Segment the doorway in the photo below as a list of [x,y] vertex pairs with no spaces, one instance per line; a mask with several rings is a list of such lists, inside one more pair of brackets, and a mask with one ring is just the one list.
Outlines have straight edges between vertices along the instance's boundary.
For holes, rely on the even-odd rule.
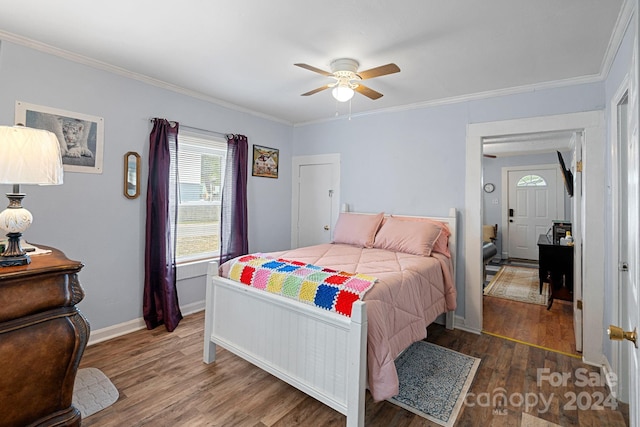
[[[584,289],[582,305],[584,309],[584,329],[597,331],[601,326],[604,306],[602,296],[604,292],[604,249],[602,245],[604,238],[604,215],[603,208],[605,191],[603,178],[604,157],[600,152],[605,145],[604,115],[602,111],[587,112],[485,123],[469,124],[467,132],[466,161],[465,207],[467,212],[480,212],[480,215],[466,215],[464,224],[465,234],[465,317],[455,324],[462,328],[479,334],[482,330],[483,319],[482,308],[482,258],[480,241],[483,221],[481,200],[482,182],[482,166],[483,144],[487,139],[505,136],[567,131],[580,132],[583,136],[580,141],[588,163],[583,165],[582,184],[574,193],[574,216],[580,225],[574,232],[574,239],[584,261],[579,271],[574,272],[574,289],[582,286],[583,280],[594,285]],[[583,361],[597,364],[603,357],[602,342],[596,340],[583,342]],[[590,229],[589,236],[583,236],[583,229]],[[589,270],[584,269],[584,265],[589,265]]]
[[[574,335],[572,302],[557,299],[547,310],[549,287],[546,283],[539,291],[538,239],[549,232],[554,220],[570,220],[571,214],[565,215],[566,206],[570,200],[566,194],[558,163],[557,152],[551,147],[540,153],[498,153],[494,148],[494,154],[489,157],[483,156],[483,182],[497,182],[500,194],[484,194],[483,203],[484,225],[499,222],[499,257],[490,261],[486,268],[485,291],[483,298],[483,332],[543,347],[574,356],[578,355]],[[575,138],[572,131],[554,135],[558,148],[567,153]],[[518,136],[521,142],[527,143],[526,137],[539,141],[544,136],[534,134]],[[502,144],[510,144],[505,140]]]

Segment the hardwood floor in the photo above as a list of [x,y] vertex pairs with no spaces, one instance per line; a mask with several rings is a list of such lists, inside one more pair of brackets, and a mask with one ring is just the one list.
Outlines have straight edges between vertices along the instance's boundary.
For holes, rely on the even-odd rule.
[[[573,355],[580,356],[576,349],[573,319],[573,310],[571,302],[556,299],[549,310],[544,306],[513,301],[495,297],[483,296],[483,331],[516,340]],[[495,263],[489,263],[487,280],[491,279],[498,271],[501,265],[513,265],[526,267],[537,268],[537,262],[526,260],[508,259]]]
[[581,355],[576,350],[573,322],[573,311],[571,302],[558,300],[554,301],[550,310],[545,306],[514,301],[488,296],[483,296],[483,330],[487,332],[570,354]]
[[[115,404],[83,420],[83,426],[259,426],[344,426],[344,416],[219,347],[216,362],[209,365],[202,363],[202,353],[204,312],[186,316],[173,333],[168,333],[161,327],[151,331],[143,330],[87,347],[80,366],[102,369],[119,391],[120,397]],[[563,426],[624,426],[626,410],[590,407],[599,395],[608,396],[606,387],[581,384],[576,374],[579,368],[594,374],[598,371],[574,358],[485,334],[477,335],[458,330],[450,331],[439,325],[431,325],[428,329],[428,341],[482,359],[467,399],[456,422],[456,426],[520,426],[523,412]],[[367,392],[365,425],[370,426],[436,426],[430,422],[388,402],[374,402]],[[556,373],[567,374],[572,378],[564,385],[538,378],[538,368],[547,368],[551,379]],[[519,397],[528,397],[532,403],[534,395],[551,401],[548,408],[540,401],[527,407]],[[502,392],[508,398],[506,407],[494,407],[491,401]],[[586,410],[573,409],[574,404],[585,406],[588,399],[589,406]],[[571,397],[579,395],[583,398],[572,403]]]

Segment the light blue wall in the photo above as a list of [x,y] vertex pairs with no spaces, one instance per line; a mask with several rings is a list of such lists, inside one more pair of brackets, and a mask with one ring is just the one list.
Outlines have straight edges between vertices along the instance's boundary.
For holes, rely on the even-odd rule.
[[[611,324],[618,324],[618,314],[612,311],[613,302],[612,297],[614,283],[610,279],[617,271],[617,266],[612,265],[611,251],[616,248],[611,231],[611,225],[617,218],[613,218],[612,199],[612,181],[614,173],[618,173],[612,167],[612,146],[615,142],[611,139],[612,131],[611,126],[612,102],[616,93],[630,70],[636,24],[636,15],[634,15],[625,34],[605,83],[607,135],[606,163],[607,167],[606,185],[607,193],[605,198],[607,205],[605,209],[605,223],[607,227],[605,235],[605,267],[603,332]],[[604,339],[604,354],[611,363],[611,350],[612,342]]]
[[[617,74],[612,72],[606,83],[584,84],[411,110],[396,111],[293,127],[240,112],[7,42],[1,42],[0,50],[0,124],[13,124],[15,100],[103,117],[105,121],[104,174],[66,173],[64,185],[57,187],[26,186],[27,197],[24,203],[34,214],[35,222],[25,235],[29,241],[59,247],[71,258],[81,260],[85,265],[80,277],[87,295],[80,306],[95,330],[141,317],[144,239],[144,196],[146,189],[149,117],[165,117],[193,127],[246,134],[251,143],[280,149],[280,179],[249,178],[249,238],[251,251],[268,251],[289,247],[290,237],[291,155],[341,153],[342,202],[349,203],[353,210],[413,214],[446,215],[450,206],[460,210],[457,277],[458,289],[458,314],[464,317],[464,215],[477,215],[481,212],[467,212],[464,205],[466,127],[472,123],[604,109]],[[131,202],[122,195],[122,155],[131,149],[143,155],[143,196]],[[179,289],[182,305],[203,299],[204,279],[181,282]],[[353,102],[375,102],[357,96]],[[630,56],[621,51],[619,63]],[[9,192],[9,186],[0,186],[0,191]]]
[[[480,215],[480,212],[468,212],[464,207],[466,130],[468,124],[528,117],[598,110],[604,109],[604,83],[593,83],[452,104],[357,117],[294,127],[293,156],[341,152],[341,203],[348,203],[354,211],[400,213],[445,216],[451,206],[460,210],[457,273],[458,303],[457,314],[464,316],[465,273],[463,215]],[[373,102],[357,96],[353,102]]]
[[[150,117],[163,117],[192,127],[243,134],[248,137],[250,152],[252,143],[280,149],[280,177],[276,179],[248,177],[249,243],[251,251],[265,251],[288,248],[290,241],[291,155],[292,127],[252,115],[231,110],[212,103],[180,94],[8,42],[1,42],[0,51],[0,124],[13,125],[16,100],[100,117],[104,118],[104,172],[100,174],[65,173],[63,185],[54,187],[23,186],[27,195],[23,204],[34,214],[34,222],[24,235],[28,241],[60,248],[69,258],[82,261],[85,265],[79,277],[87,295],[79,306],[90,322],[93,330],[141,318],[144,271],[144,230]],[[142,196],[129,201],[123,195],[123,155],[128,151],[138,151],[142,156]],[[178,287],[181,305],[186,305],[204,300],[204,277],[182,281]],[[0,193],[11,191],[9,185],[0,185]]]

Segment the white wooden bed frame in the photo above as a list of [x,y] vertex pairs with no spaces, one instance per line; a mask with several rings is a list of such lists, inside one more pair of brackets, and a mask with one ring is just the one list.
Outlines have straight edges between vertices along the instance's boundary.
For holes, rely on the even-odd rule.
[[[351,318],[340,315],[276,295],[255,289],[218,276],[218,262],[211,262],[208,267],[206,294],[204,350],[204,363],[215,362],[215,353],[217,344],[347,416],[346,426],[362,427],[364,423],[364,410],[366,382],[367,320],[364,300],[354,303]],[[449,247],[454,267],[453,277],[455,282],[456,232],[456,209],[451,207],[448,217],[428,217],[448,224],[451,232]],[[454,311],[446,312],[446,328],[454,328]]]

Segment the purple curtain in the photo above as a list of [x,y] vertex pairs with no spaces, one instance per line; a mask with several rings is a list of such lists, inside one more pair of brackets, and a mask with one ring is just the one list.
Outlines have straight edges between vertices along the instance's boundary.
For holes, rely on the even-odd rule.
[[176,328],[182,317],[179,307],[176,284],[175,245],[175,223],[177,215],[177,141],[179,124],[156,118],[150,135],[149,166],[147,196],[145,253],[145,274],[143,304],[143,315],[148,330],[163,324],[169,333]]
[[248,228],[247,205],[247,191],[248,141],[246,136],[240,135],[227,135],[227,157],[221,203],[221,221],[220,225],[221,233],[220,264],[241,255],[248,254]]

